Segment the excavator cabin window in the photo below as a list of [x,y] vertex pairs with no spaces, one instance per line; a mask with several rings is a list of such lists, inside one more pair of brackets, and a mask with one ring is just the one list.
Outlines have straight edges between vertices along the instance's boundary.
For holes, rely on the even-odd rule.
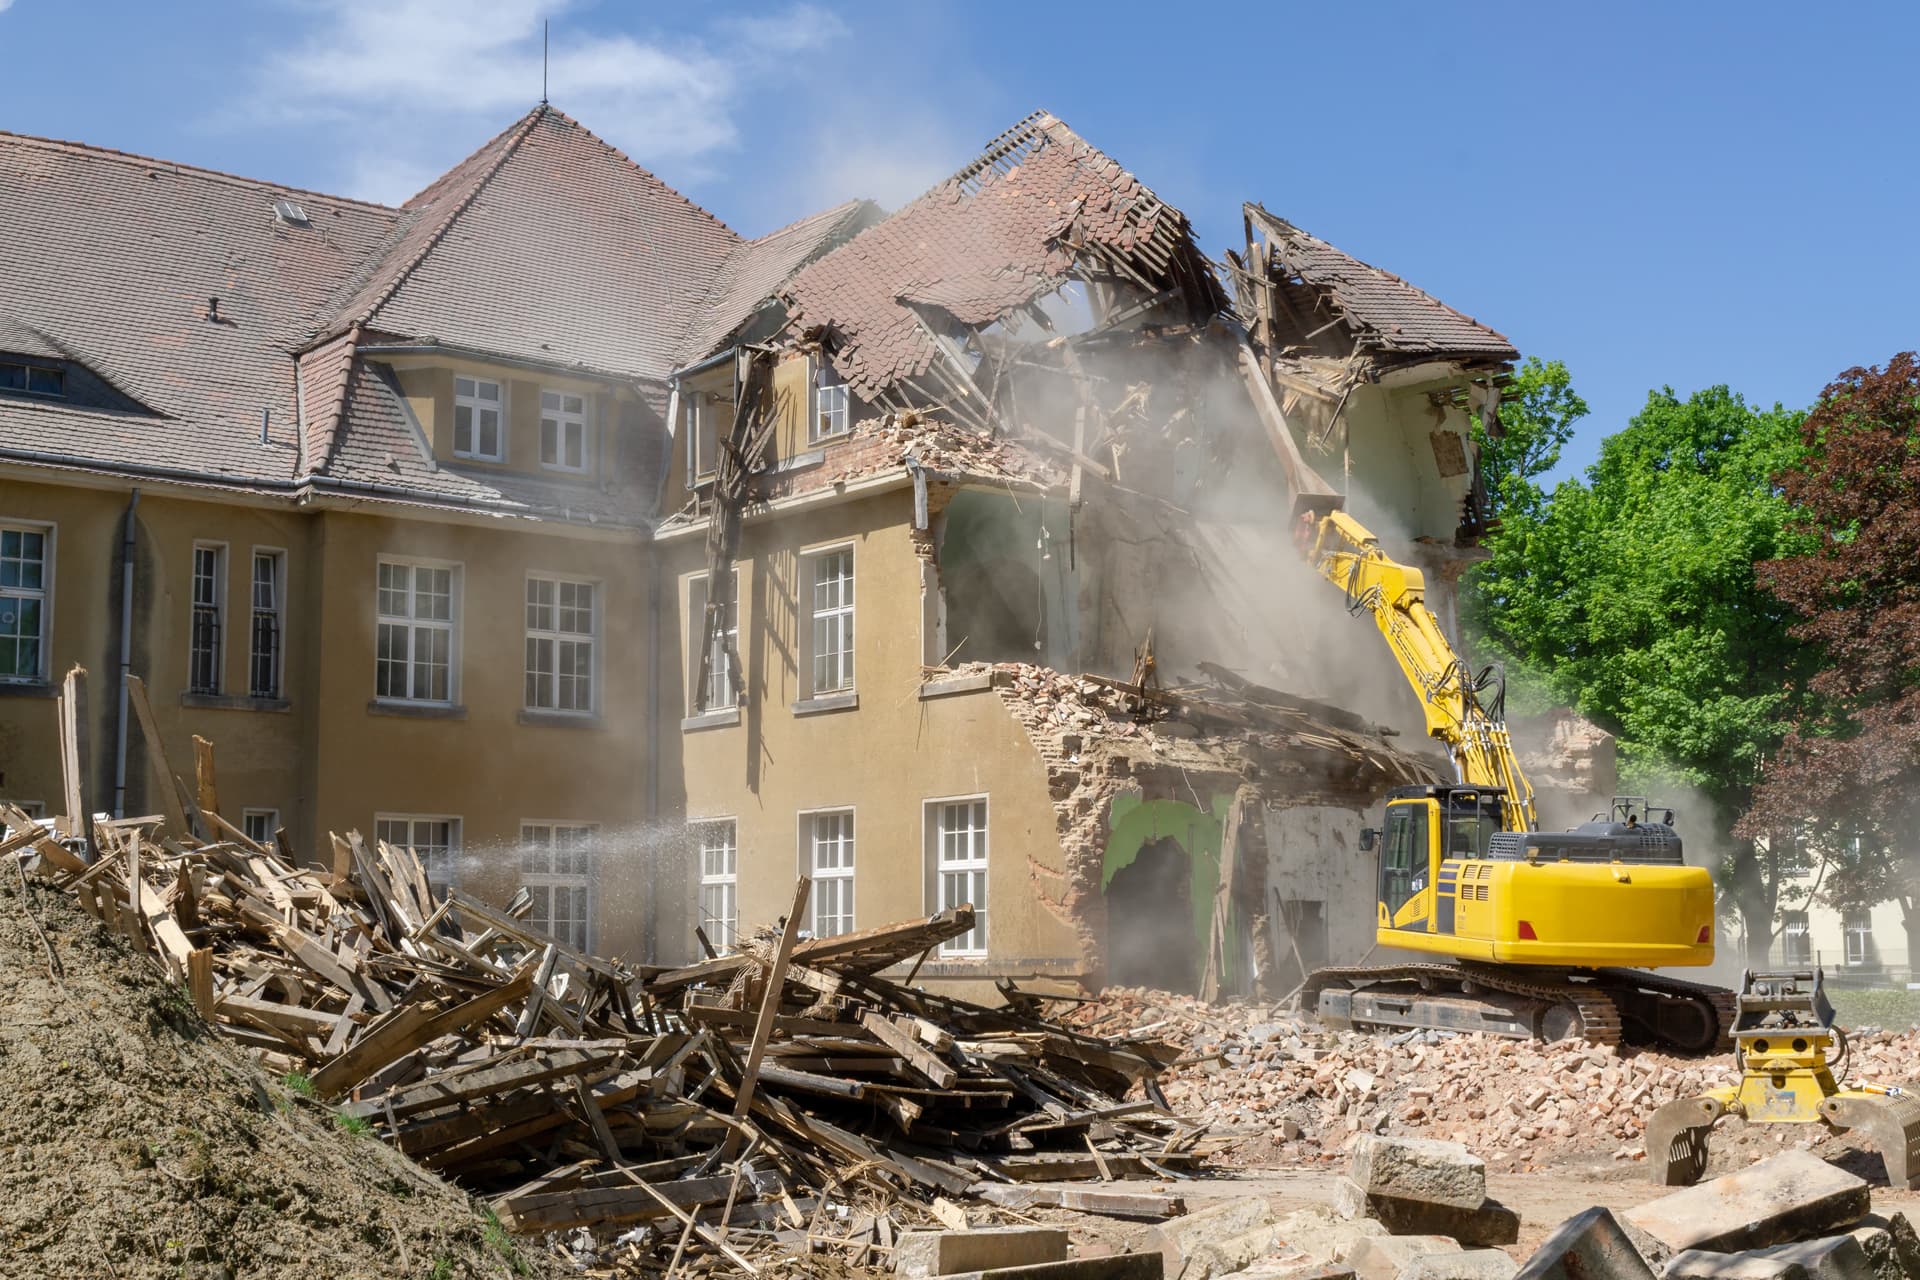
[[1387,816],[1381,865],[1380,896],[1389,913],[1396,912],[1425,885],[1428,872],[1427,804],[1423,803],[1390,805]]
[[1501,829],[1500,816],[1494,807],[1498,802],[1491,797],[1481,798],[1455,797],[1448,805],[1446,815],[1446,837],[1443,857],[1450,860],[1484,859],[1487,855],[1493,833]]

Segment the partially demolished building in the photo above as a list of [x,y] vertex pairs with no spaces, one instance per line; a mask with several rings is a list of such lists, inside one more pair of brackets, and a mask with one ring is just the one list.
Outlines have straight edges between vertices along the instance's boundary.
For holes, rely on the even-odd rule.
[[[856,201],[747,242],[544,104],[398,211],[35,140],[0,138],[26,236],[0,290],[0,365],[38,371],[0,393],[0,600],[16,600],[0,675],[1,796],[42,801],[56,774],[33,699],[70,662],[146,675],[155,706],[134,732],[109,698],[91,712],[102,809],[155,810],[140,762],[146,734],[183,759],[195,732],[243,743],[239,801],[310,849],[350,826],[424,848],[432,877],[499,900],[527,887],[536,925],[596,949],[677,963],[782,912],[796,872],[814,877],[807,927],[822,936],[970,902],[976,927],[918,962],[917,978],[970,984],[1037,975],[1211,990],[1290,987],[1303,970],[1370,942],[1372,869],[1355,836],[1389,787],[1439,774],[1390,661],[1292,551],[1297,514],[1335,493],[1427,574],[1443,618],[1484,519],[1471,421],[1493,416],[1514,349],[1500,334],[1251,204],[1243,247],[1211,262],[1180,212],[1050,114],[1026,118],[949,179],[893,215]],[[195,300],[158,295],[99,323],[56,268],[90,233],[40,207],[134,182],[143,169],[238,246],[179,270]],[[24,585],[90,569],[129,595]]]

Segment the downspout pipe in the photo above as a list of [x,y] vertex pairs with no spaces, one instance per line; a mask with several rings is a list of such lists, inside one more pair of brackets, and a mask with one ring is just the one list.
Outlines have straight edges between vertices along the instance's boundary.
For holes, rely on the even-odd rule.
[[130,724],[130,707],[127,681],[131,673],[132,639],[137,518],[140,489],[136,486],[131,488],[125,516],[122,546],[121,587],[121,609],[119,643],[119,673],[115,738],[114,817],[120,819],[126,817],[126,802]]

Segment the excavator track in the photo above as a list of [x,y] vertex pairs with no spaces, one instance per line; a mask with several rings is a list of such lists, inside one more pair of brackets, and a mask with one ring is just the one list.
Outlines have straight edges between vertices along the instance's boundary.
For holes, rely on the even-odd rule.
[[1460,963],[1411,963],[1394,965],[1323,968],[1310,975],[1301,992],[1302,1006],[1332,1025],[1442,1029],[1553,1041],[1577,1035],[1597,1044],[1619,1044],[1631,1038],[1686,1053],[1704,1053],[1723,1047],[1730,1035],[1737,996],[1717,988],[1635,970],[1604,970],[1579,974]]

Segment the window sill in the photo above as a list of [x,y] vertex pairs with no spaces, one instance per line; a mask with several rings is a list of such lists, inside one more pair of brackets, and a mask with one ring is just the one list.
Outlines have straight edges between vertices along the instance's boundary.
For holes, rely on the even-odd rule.
[[464,720],[468,714],[465,705],[457,705],[426,703],[413,703],[375,698],[368,701],[367,714],[403,718],[453,720]]
[[980,691],[990,690],[993,686],[993,672],[981,672],[930,679],[919,685],[918,696],[921,700],[929,700]]
[[808,451],[796,454],[775,464],[770,470],[770,474],[780,474],[798,471],[821,465],[826,461],[824,451],[811,445]]
[[180,705],[189,708],[273,712],[289,712],[291,705],[290,700],[282,698],[267,698],[250,696],[203,693],[187,691],[180,695]]
[[605,727],[604,719],[597,713],[559,711],[555,710],[522,708],[516,716],[519,724],[560,728],[601,729]]
[[28,698],[51,699],[58,697],[58,691],[52,683],[41,681],[2,681],[0,685],[0,698]]
[[712,710],[683,718],[680,725],[682,732],[694,732],[710,729],[739,726],[741,720],[740,707],[734,706]]
[[796,716],[802,716],[857,709],[859,705],[858,692],[847,692],[813,697],[796,702],[791,705],[792,713]]

